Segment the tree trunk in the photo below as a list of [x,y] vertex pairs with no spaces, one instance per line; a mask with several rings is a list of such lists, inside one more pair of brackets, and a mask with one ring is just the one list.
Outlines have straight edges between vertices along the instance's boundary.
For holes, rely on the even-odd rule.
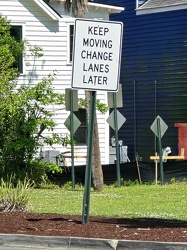
[[100,148],[99,143],[98,125],[97,120],[97,115],[96,117],[94,127],[94,158],[92,166],[92,174],[93,180],[94,190],[99,192],[102,191],[103,191],[104,184],[103,181],[103,174],[101,162]]
[[[94,150],[92,166],[92,174],[94,190],[99,192],[103,190],[104,185],[103,178],[103,173],[102,169],[100,152],[99,137],[98,129],[97,116],[95,117],[94,128],[94,144],[93,146]],[[85,91],[87,107],[87,121],[89,121],[90,103],[90,93],[89,91]]]
[[85,10],[87,9],[87,0],[72,0],[72,13],[75,18],[84,18],[85,14]]
[[[92,168],[92,174],[93,178],[94,190],[98,191],[102,191],[104,186],[103,179],[103,173],[101,164],[101,160],[99,142],[99,137],[98,128],[97,119],[95,119],[94,130],[94,146],[93,144],[94,150],[94,154]],[[72,13],[75,18],[84,18],[85,14],[85,12],[87,9],[87,0],[72,0],[72,6],[70,0],[66,0],[65,4],[65,8],[69,13],[70,9],[71,6],[72,10]],[[89,91],[85,91],[86,100],[87,106],[87,120],[89,121],[90,101],[90,93]]]

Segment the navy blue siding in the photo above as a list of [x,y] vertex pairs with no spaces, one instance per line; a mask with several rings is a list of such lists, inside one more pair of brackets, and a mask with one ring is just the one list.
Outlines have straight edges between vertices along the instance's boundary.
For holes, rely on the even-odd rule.
[[111,15],[111,20],[120,21],[124,22],[124,29],[121,73],[121,81],[123,88],[124,107],[118,110],[127,118],[125,124],[119,129],[119,139],[124,140],[124,145],[128,145],[128,155],[132,161],[136,152],[145,161],[149,160],[149,156],[154,154],[155,150],[155,137],[150,127],[157,115],[160,115],[169,127],[162,140],[163,147],[171,146],[173,153],[177,153],[178,139],[178,132],[174,125],[177,122],[187,122],[187,10],[182,10],[159,13],[143,15],[136,15],[135,10],[135,0],[111,1],[97,1],[97,2],[116,5],[125,7],[125,11],[119,14],[115,14]]

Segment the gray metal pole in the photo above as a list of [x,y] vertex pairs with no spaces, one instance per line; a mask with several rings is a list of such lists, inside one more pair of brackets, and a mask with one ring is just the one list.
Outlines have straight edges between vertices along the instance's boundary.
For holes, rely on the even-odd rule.
[[157,130],[158,138],[159,152],[159,156],[160,168],[161,184],[164,185],[164,173],[163,168],[162,153],[162,148],[161,135],[160,120],[160,118],[157,118]]
[[137,124],[136,109],[136,81],[133,82],[134,86],[134,102],[133,100],[134,107],[133,114],[134,112],[133,116],[134,124],[134,154],[136,162],[137,160]]
[[87,148],[88,146],[87,153],[87,160],[85,174],[85,184],[83,202],[82,223],[83,224],[84,224],[88,223],[89,217],[90,199],[91,180],[92,161],[93,155],[93,150],[94,132],[95,113],[96,111],[96,91],[92,91],[91,93],[90,102],[90,113],[89,118],[88,133],[87,144],[88,142]]
[[115,135],[116,151],[116,165],[117,179],[118,187],[121,187],[121,181],[120,166],[120,156],[119,152],[118,137],[118,126],[117,115],[116,100],[116,93],[113,93],[113,100],[114,116],[114,121],[115,131]]
[[70,132],[71,148],[71,173],[72,185],[72,189],[75,189],[75,176],[74,159],[74,135],[73,137],[74,133],[74,129],[73,112],[73,90],[70,90]]

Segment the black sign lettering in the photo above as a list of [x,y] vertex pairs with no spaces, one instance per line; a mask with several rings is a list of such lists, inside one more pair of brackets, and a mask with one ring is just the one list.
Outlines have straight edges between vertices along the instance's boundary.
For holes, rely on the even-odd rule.
[[95,86],[96,85],[105,85],[109,84],[107,83],[108,79],[106,76],[101,76],[91,75],[88,77],[85,76],[87,75],[83,75],[83,83],[86,84],[91,84]]
[[96,39],[91,38],[91,39],[89,38],[85,39],[87,38],[83,38],[83,46],[91,47],[108,48],[112,48],[112,40]]
[[90,64],[83,63],[83,71],[88,72],[95,72],[104,73],[108,73],[109,71],[109,65],[107,64],[101,64],[103,63],[99,64],[101,63],[96,64],[88,63]]
[[96,27],[90,26],[88,28],[88,34],[94,35],[105,36],[107,32],[108,33],[109,32],[109,28],[105,27],[95,26]]

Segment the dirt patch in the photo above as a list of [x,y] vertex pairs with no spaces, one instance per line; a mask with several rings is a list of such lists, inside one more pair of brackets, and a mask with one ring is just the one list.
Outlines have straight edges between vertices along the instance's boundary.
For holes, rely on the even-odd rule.
[[42,214],[19,212],[2,212],[0,215],[0,234],[21,234],[45,236],[62,236],[75,237],[96,238],[109,239],[132,240],[154,241],[167,242],[187,242],[187,221],[180,221],[149,218],[143,219],[144,218],[134,219],[117,218],[109,217],[94,217],[90,216],[88,224],[82,224],[82,216],[74,216],[58,214]]

